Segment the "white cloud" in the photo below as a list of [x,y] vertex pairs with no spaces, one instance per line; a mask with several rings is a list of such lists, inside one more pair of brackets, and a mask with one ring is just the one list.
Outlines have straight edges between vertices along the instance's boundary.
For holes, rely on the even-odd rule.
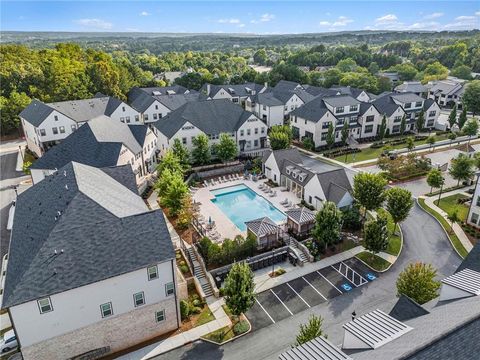
[[332,28],[336,28],[345,26],[348,24],[353,22],[353,20],[345,16],[340,16],[334,21],[320,21],[319,24],[321,26],[329,26]]
[[394,14],[388,14],[386,15],[385,15],[376,19],[375,18],[375,23],[379,24],[392,23],[397,22],[398,20],[397,16]]
[[428,20],[429,19],[434,19],[442,17],[445,14],[441,12],[434,12],[434,13],[424,16],[423,18]]
[[126,28],[125,30],[129,32],[139,32],[141,31],[137,28]]
[[480,11],[478,11],[476,12],[475,13],[476,16],[480,16]]
[[147,16],[152,15],[146,11],[142,11],[140,14],[140,16]]
[[331,25],[331,23],[327,21],[322,21],[318,24],[321,26],[327,26]]
[[440,26],[439,22],[431,21],[429,22],[419,22],[406,26],[402,29],[400,30],[438,30]]
[[231,18],[229,19],[219,19],[218,22],[220,23],[235,24],[239,24],[240,22],[240,20],[239,19]]
[[92,28],[94,29],[107,30],[112,28],[113,24],[104,20],[100,19],[92,18],[85,18],[83,19],[79,19],[74,21],[75,23],[84,27]]
[[454,30],[467,30],[472,29],[476,27],[478,27],[478,19],[474,16],[459,16],[454,19],[454,22],[443,25],[445,29]]
[[275,17],[275,15],[273,14],[266,13],[262,15],[260,19],[261,22],[268,22],[274,19]]
[[475,17],[473,16],[460,16],[455,18],[455,21],[466,21],[475,20]]
[[237,27],[241,28],[245,27],[245,24],[243,23],[241,23],[237,25],[239,26]]

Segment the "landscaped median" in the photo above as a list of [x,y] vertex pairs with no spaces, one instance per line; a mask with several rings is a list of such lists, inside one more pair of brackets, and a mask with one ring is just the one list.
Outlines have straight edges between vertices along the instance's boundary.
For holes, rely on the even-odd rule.
[[447,220],[440,214],[436,211],[429,207],[426,203],[424,198],[418,198],[418,204],[427,212],[437,219],[441,225],[444,229],[451,243],[458,254],[464,259],[468,253],[464,247],[460,240],[454,232]]
[[221,328],[202,336],[202,339],[219,345],[222,345],[239,337],[242,336],[251,331],[251,326],[247,318],[243,314],[239,317],[234,316],[226,305],[222,305],[225,312],[229,317],[231,321],[231,325]]

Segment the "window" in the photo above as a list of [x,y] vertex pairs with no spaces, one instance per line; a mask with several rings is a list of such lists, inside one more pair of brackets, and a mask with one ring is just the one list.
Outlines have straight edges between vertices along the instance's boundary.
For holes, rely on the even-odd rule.
[[123,124],[125,122],[125,118],[124,117],[120,117],[120,120]]
[[166,296],[170,296],[174,294],[174,286],[173,282],[170,282],[165,285]]
[[434,110],[435,111],[430,111],[428,115],[430,117],[432,117],[436,115],[436,111]]
[[480,196],[478,196],[476,202],[476,206],[480,207]]
[[126,111],[125,106],[122,107],[122,108],[123,113],[124,112]]
[[158,105],[155,105],[155,109],[158,110]]
[[358,111],[358,105],[351,105],[350,108],[350,112],[354,112]]
[[144,292],[142,291],[143,292],[135,293],[133,296],[134,302],[134,306],[137,307],[145,304]]
[[159,119],[162,118],[162,114],[160,113],[158,113],[158,117]]
[[251,129],[247,129],[247,136],[250,136],[251,134]]
[[188,138],[184,137],[182,139],[182,144],[186,145],[187,143],[187,139]]
[[402,117],[401,116],[397,116],[395,117],[394,118],[394,123],[396,123],[401,122]]
[[54,115],[54,120],[57,121],[58,121],[58,116],[56,115]]
[[144,114],[144,121],[148,121],[148,114]]
[[234,103],[238,103],[239,99],[238,101],[238,98],[232,98],[232,102]]
[[126,123],[130,123],[130,116],[128,116],[124,119],[126,119]]
[[152,266],[147,268],[148,280],[152,280],[158,278],[158,271],[157,266]]
[[335,108],[335,113],[343,113],[344,111],[344,107],[339,107]]
[[309,196],[309,203],[312,204],[312,196]]
[[51,304],[50,298],[46,297],[48,298],[44,298],[37,301],[38,303],[39,309],[41,314],[49,312],[53,310],[53,308]]
[[325,141],[328,133],[325,132],[321,134],[321,141]]
[[373,131],[373,125],[369,125],[365,126],[365,133],[372,133]]
[[102,318],[104,318],[113,315],[112,303],[110,302],[100,305],[101,312]]
[[366,122],[373,122],[374,120],[374,116],[372,115],[366,117]]
[[396,133],[400,132],[400,125],[395,125],[394,127],[393,125],[392,132],[392,133]]
[[421,107],[422,106],[422,102],[420,101],[421,102],[416,102],[415,105],[415,107]]
[[258,141],[256,138],[254,141],[254,147],[258,147]]
[[[328,129],[330,125],[330,122],[323,122],[322,125],[322,129]],[[341,121],[340,122],[341,124]]]
[[158,116],[155,112],[153,115],[153,119],[156,120],[158,119]]
[[135,115],[135,121],[138,122],[139,120],[139,115]]
[[412,107],[412,103],[406,103],[405,106],[406,109],[410,109]]
[[155,315],[156,321],[157,322],[161,322],[165,320],[165,310],[159,310],[161,311],[156,311]]
[[54,135],[58,134],[58,128],[56,127],[54,127],[53,126],[52,131]]
[[258,128],[255,128],[254,130],[254,134],[258,134]]
[[265,129],[263,126],[261,129],[261,134],[264,134],[265,133]]
[[59,129],[60,133],[65,133],[65,127],[64,126],[60,126]]

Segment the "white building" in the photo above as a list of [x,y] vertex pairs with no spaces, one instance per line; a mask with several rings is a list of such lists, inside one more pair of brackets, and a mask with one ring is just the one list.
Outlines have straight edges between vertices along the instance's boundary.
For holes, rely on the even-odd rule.
[[128,123],[140,123],[139,113],[127,104],[118,99],[101,94],[97,94],[94,98],[81,100],[67,101],[51,103],[44,103],[34,99],[19,115],[24,132],[28,148],[39,157],[52,146],[57,144],[84,124],[90,120],[99,116],[105,115],[117,121]]
[[100,116],[90,121],[68,137],[58,145],[52,148],[33,164],[30,169],[33,183],[37,183],[58,169],[73,161],[99,168],[103,167],[129,164],[136,175],[136,180],[139,188],[145,188],[146,180],[150,173],[155,170],[157,137],[152,130],[145,125],[129,125],[114,120],[105,116]]
[[180,321],[175,255],[170,235],[161,210],[149,211],[136,191],[135,178],[129,166],[100,169],[77,163],[69,163],[47,179],[35,185],[18,196],[11,237],[2,308],[8,310],[24,360],[43,360],[72,358],[82,355],[86,358],[96,358],[119,351],[178,328]]
[[267,88],[266,83],[265,85],[261,85],[254,83],[237,84],[237,85],[232,84],[228,85],[216,85],[205,83],[199,91],[210,99],[227,99],[237,104],[242,105],[244,108],[246,99],[250,97],[264,92]]
[[480,172],[478,173],[477,174],[477,180],[475,190],[472,199],[467,219],[467,223],[478,228],[480,228]]
[[162,155],[173,143],[174,139],[179,139],[190,151],[193,147],[193,139],[200,134],[204,134],[209,137],[211,144],[218,142],[219,136],[222,133],[230,134],[237,144],[240,154],[246,154],[257,155],[262,154],[266,147],[267,133],[267,126],[252,113],[244,110],[239,106],[226,99],[219,100],[210,100],[193,103],[188,103],[159,120],[154,125],[157,131],[158,139],[157,146]]
[[461,108],[462,102],[462,98],[465,88],[466,80],[459,79],[454,77],[449,77],[444,80],[433,81],[428,84],[429,88],[428,93],[428,98],[433,100],[441,106],[443,107],[447,106],[452,108],[455,103],[459,109]]

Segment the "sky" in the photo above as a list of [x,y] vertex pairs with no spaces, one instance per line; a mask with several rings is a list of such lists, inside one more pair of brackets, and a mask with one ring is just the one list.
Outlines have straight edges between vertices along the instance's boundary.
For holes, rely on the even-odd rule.
[[254,1],[250,0],[224,1],[107,1],[66,1],[2,1],[0,3],[0,30],[5,31],[144,32],[205,33],[245,33],[266,34],[311,33],[357,30],[465,30],[480,28],[480,1],[431,0],[415,1],[392,0],[354,1]]

